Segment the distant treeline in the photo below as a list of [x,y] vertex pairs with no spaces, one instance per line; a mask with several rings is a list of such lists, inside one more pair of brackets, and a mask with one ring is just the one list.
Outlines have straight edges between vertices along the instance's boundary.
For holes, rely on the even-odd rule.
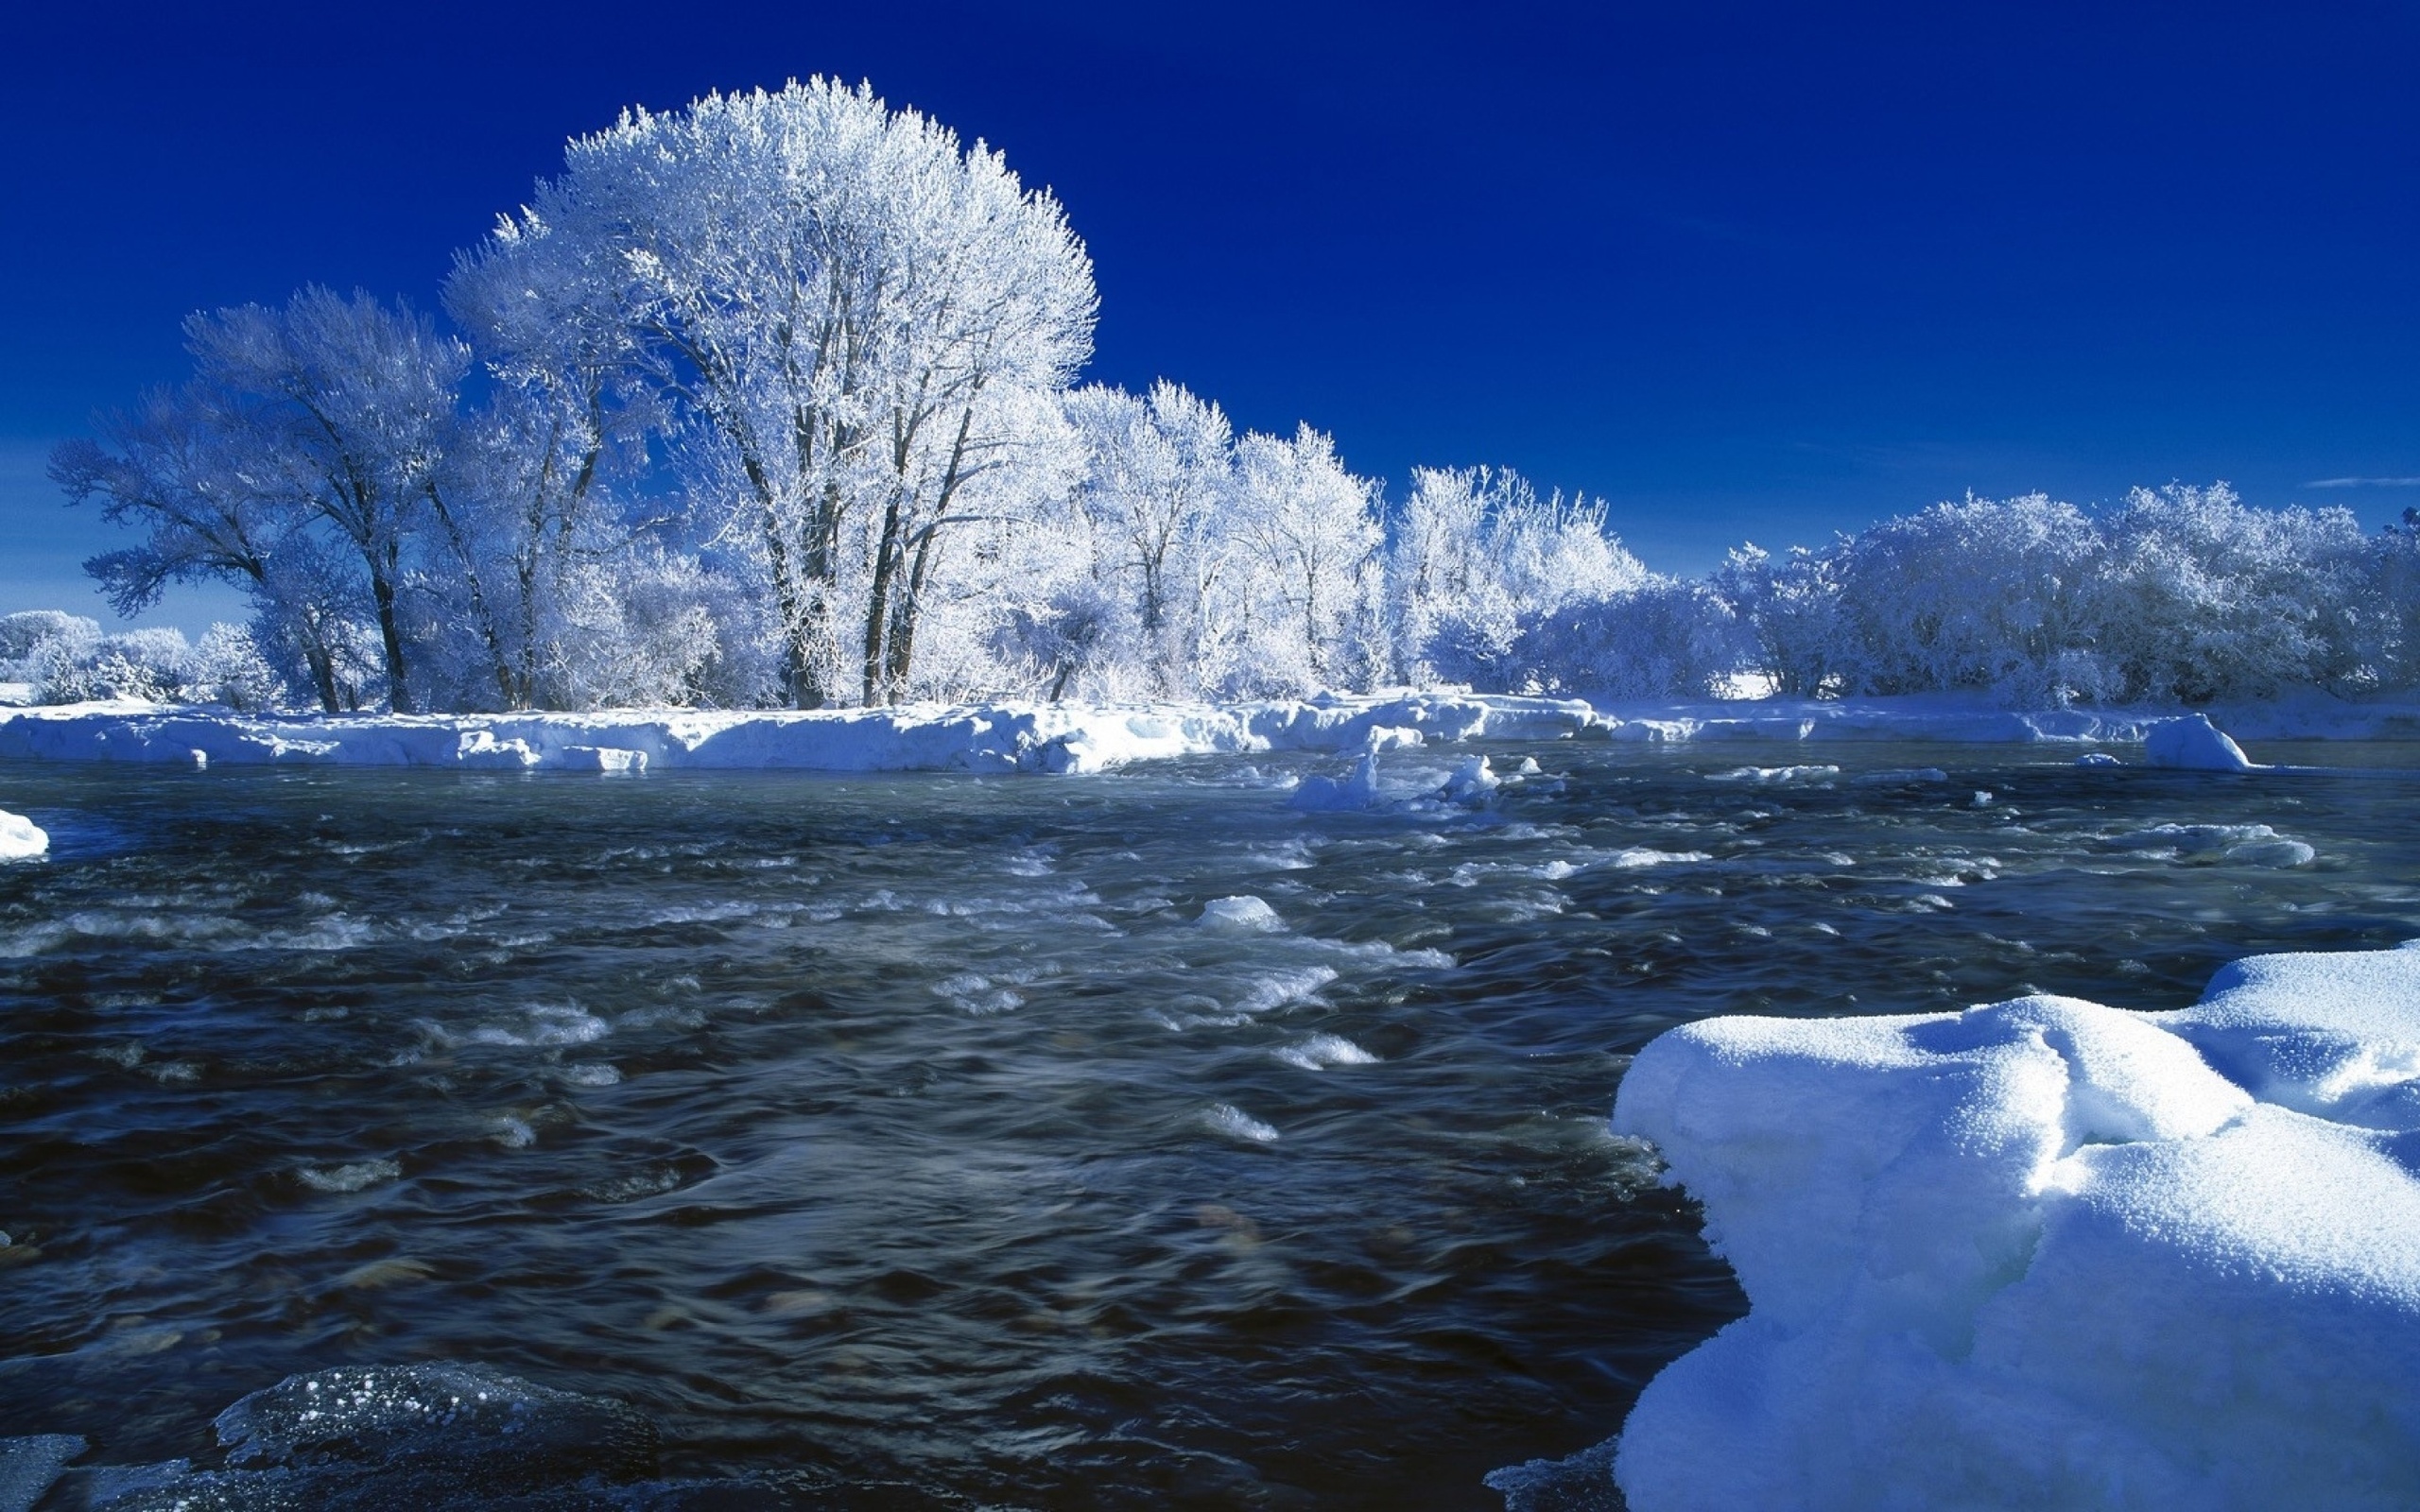
[[2040,497],[1943,505],[1809,552],[1743,549],[1703,581],[1652,575],[1608,534],[1602,502],[1545,496],[1507,472],[1415,470],[1403,498],[1345,469],[1325,435],[1236,435],[1218,406],[1166,382],[1145,395],[1072,384],[1089,351],[1097,300],[1089,262],[1057,202],[925,117],[822,79],[624,119],[568,146],[563,172],[457,263],[443,291],[450,329],[400,304],[307,287],[281,308],[224,308],[186,322],[194,372],[54,455],[53,477],[134,533],[135,543],[87,563],[123,613],[147,609],[171,581],[222,580],[247,593],[254,617],[188,646],[174,631],[104,637],[90,621],[37,613],[0,620],[0,674],[55,700],[112,692],[260,705],[476,709],[651,705],[813,706],[977,696],[1248,697],[1425,683],[1624,697],[1708,695],[1754,683],[1811,695],[1971,690],[2019,702],[2213,699],[2309,685],[2346,693],[2420,685],[2420,524],[2365,538],[2348,512],[2248,509],[2222,486],[2143,491],[2098,515]]

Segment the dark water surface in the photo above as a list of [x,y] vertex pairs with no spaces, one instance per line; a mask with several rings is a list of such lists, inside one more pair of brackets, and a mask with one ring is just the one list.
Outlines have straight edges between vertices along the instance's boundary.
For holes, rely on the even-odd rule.
[[[1199,759],[1087,779],[669,774],[648,778],[0,766],[0,802],[51,830],[48,860],[0,868],[0,1434],[80,1433],[102,1461],[217,1460],[208,1419],[230,1400],[306,1368],[462,1360],[632,1404],[663,1424],[665,1473],[895,1486],[896,1505],[1487,1507],[1484,1470],[1605,1438],[1651,1374],[1745,1305],[1646,1155],[1603,1128],[1625,1057],[1668,1025],[1720,1012],[1827,1014],[1945,1009],[2042,988],[2142,1008],[2183,1005],[2220,963],[2251,952],[2388,946],[2420,932],[2420,749],[2371,746],[2255,752],[2395,772],[2246,776],[2081,770],[2045,747],[1772,747],[1743,742],[1664,750],[1595,745],[1494,748],[1545,768],[1484,806],[1297,814],[1283,784],[1337,761]],[[1281,930],[1203,927],[1203,904],[1240,894],[1265,901]],[[1398,797],[1442,781],[1450,758],[1415,750],[1382,759]]]

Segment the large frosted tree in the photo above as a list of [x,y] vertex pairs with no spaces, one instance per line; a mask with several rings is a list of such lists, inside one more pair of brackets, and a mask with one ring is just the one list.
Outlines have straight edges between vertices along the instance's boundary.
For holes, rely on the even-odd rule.
[[718,490],[724,540],[748,546],[774,602],[788,699],[807,708],[854,693],[868,700],[896,697],[910,679],[920,618],[957,530],[1022,503],[992,484],[1019,473],[1019,449],[1064,444],[1053,397],[1088,355],[1096,300],[1089,261],[1051,196],[1025,189],[999,156],[911,111],[892,112],[870,91],[819,78],[776,92],[710,95],[677,112],[630,112],[614,128],[571,143],[563,169],[471,260],[512,265],[533,301],[630,333],[630,360],[685,431],[695,486]]

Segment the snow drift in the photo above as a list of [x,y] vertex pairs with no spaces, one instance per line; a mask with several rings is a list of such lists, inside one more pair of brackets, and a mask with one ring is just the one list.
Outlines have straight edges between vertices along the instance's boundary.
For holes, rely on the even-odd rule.
[[1653,1380],[1624,1427],[1613,1471],[1635,1512],[1752,1507],[2381,1508],[2409,1506],[2420,1478],[2420,948],[2248,959],[2221,971],[2198,1006],[2145,1015],[2060,997],[2026,997],[1949,1015],[1821,1021],[1728,1017],[1672,1029],[1642,1052],[1620,1086],[1613,1127],[1658,1143],[1674,1180],[1703,1203],[1707,1238],[1735,1268],[1753,1311]]

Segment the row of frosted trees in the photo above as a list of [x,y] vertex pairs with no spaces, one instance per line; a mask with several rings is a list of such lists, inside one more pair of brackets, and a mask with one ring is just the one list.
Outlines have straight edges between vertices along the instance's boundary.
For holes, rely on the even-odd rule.
[[89,565],[125,612],[183,579],[234,583],[255,610],[249,634],[218,633],[176,667],[168,645],[26,623],[17,672],[55,693],[154,692],[393,710],[682,704],[819,706],[987,696],[1216,698],[1437,683],[1623,696],[1702,694],[1756,679],[1808,694],[1976,690],[2024,700],[2215,697],[2308,683],[2346,691],[2420,681],[2411,526],[2366,539],[2342,512],[2252,511],[2222,490],[2147,492],[2100,516],[2039,498],[1949,505],[1779,559],[1748,548],[1705,582],[1656,577],[1609,536],[1602,505],[1539,494],[1509,472],[1417,470],[1400,501],[1345,469],[1324,435],[1236,435],[1219,407],[1166,383],[1145,395],[1071,385],[1088,354],[1097,301],[1089,264],[1055,199],[1024,188],[996,154],[857,90],[819,80],[624,120],[568,147],[563,171],[456,264],[443,293],[450,328],[400,305],[306,288],[282,307],[220,309],[187,322],[194,374],[56,454],[53,476],[136,536]]

